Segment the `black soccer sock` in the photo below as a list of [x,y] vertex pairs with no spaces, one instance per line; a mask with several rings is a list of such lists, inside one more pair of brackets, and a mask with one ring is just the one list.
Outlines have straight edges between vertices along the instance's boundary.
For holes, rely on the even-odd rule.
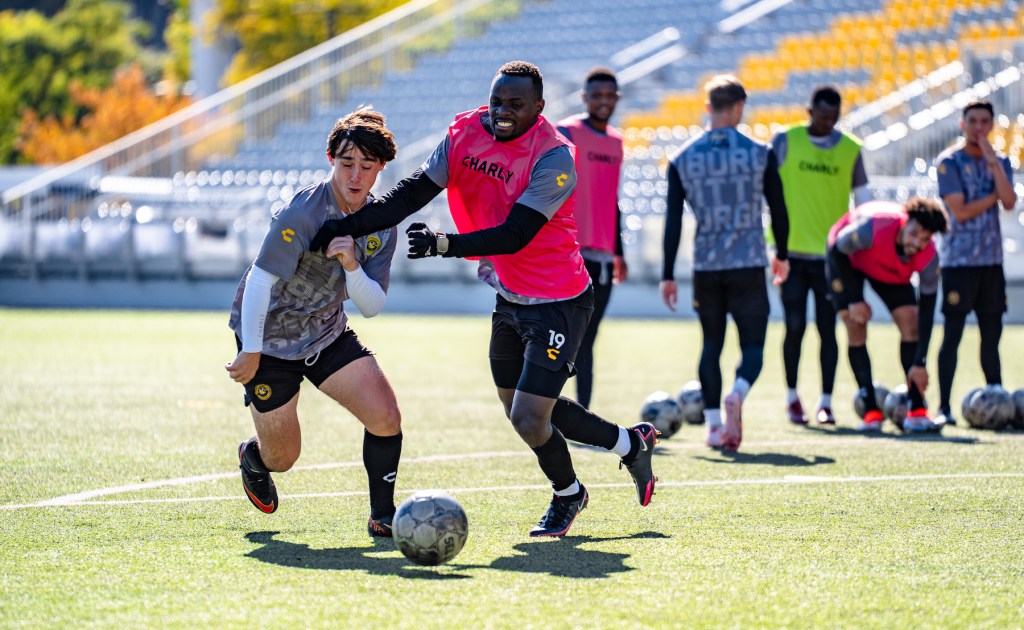
[[242,459],[245,466],[253,472],[260,474],[271,472],[264,462],[259,451],[257,438],[255,436],[248,439],[242,449]]
[[865,401],[865,409],[868,411],[874,410],[879,411],[875,397],[875,392],[872,380],[872,375],[870,359],[866,346],[854,346],[850,345],[848,349],[848,355],[851,368],[858,386],[864,390],[866,394]]
[[395,513],[394,497],[398,466],[401,454],[403,433],[392,436],[377,436],[364,429],[363,452],[363,462],[368,476],[371,511],[371,517],[376,519],[391,516]]
[[559,397],[552,410],[551,417],[551,422],[565,438],[581,443],[596,446],[610,450],[615,447],[619,434],[619,426],[604,419],[591,412],[576,402],[564,397]]
[[951,395],[954,377],[958,362],[958,348],[961,341],[967,317],[967,313],[945,313],[943,338],[938,355],[938,373],[940,400],[939,407],[942,412],[948,412],[952,409],[951,404]]
[[757,379],[763,367],[763,346],[759,345],[746,345],[741,347],[741,357],[736,369],[736,377],[744,379],[748,384],[753,385]]
[[724,346],[724,335],[721,340],[708,338],[706,333],[698,368],[698,373],[704,398],[706,409],[716,409],[721,407],[722,377],[720,365],[721,354]]
[[839,349],[836,334],[835,316],[834,311],[818,308],[816,312],[816,325],[820,339],[820,348],[821,382],[822,392],[826,394],[832,394],[834,387],[839,357]]
[[[918,341],[900,341],[900,353],[901,363],[904,370],[904,374],[907,374],[913,366],[918,346]],[[926,407],[922,394],[915,385],[911,383],[908,387],[909,405],[910,410],[920,409]]]
[[784,366],[787,386],[792,389],[797,388],[798,378],[798,371],[803,339],[806,328],[806,315],[803,311],[805,306],[802,301],[798,307],[786,304],[785,322],[786,326],[783,344],[783,352]]
[[559,430],[555,427],[549,440],[544,444],[538,447],[532,448],[536,455],[541,469],[550,482],[555,491],[563,490],[570,487],[576,480],[575,474],[567,443]]
[[999,346],[1003,325],[1001,313],[987,313],[978,315],[978,324],[980,336],[980,354],[981,366],[986,379],[988,385],[1001,384],[1001,363],[999,353]]

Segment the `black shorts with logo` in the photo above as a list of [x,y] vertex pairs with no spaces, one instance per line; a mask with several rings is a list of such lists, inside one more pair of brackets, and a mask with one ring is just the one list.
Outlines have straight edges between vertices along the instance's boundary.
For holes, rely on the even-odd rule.
[[[514,370],[514,362],[524,362],[544,368],[548,372],[566,372],[558,387],[559,392],[566,378],[574,371],[573,363],[594,310],[594,291],[591,285],[580,295],[572,299],[528,305],[517,304],[509,301],[498,295],[492,317],[492,330],[489,349],[489,356],[493,366],[495,362],[506,364],[510,367],[501,373],[494,372],[495,384],[500,388],[515,389],[521,380],[521,371],[529,370],[529,366],[521,366],[519,371]],[[540,395],[550,396],[553,387],[542,392],[528,391]]]
[[945,314],[974,312],[981,314],[1005,313],[1007,309],[1006,282],[1002,265],[968,267],[946,268],[941,269],[943,299],[941,311]]
[[[245,386],[244,402],[246,406],[252,405],[259,413],[266,413],[282,406],[292,399],[298,392],[304,377],[318,387],[332,375],[350,363],[360,358],[373,355],[372,351],[363,346],[351,328],[347,328],[338,338],[318,353],[304,359],[289,360],[262,354],[256,374]],[[236,334],[236,345],[241,351],[241,341]]]
[[[915,287],[909,283],[884,283],[862,275],[858,281],[862,283],[865,278],[890,312],[903,306],[916,306],[918,302]],[[833,278],[830,283],[830,293],[829,297],[837,311],[847,310],[850,304],[841,281],[837,278]]]

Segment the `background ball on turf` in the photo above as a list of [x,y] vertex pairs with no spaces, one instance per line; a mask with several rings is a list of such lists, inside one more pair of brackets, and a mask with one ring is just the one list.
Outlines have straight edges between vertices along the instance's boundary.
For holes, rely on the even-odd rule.
[[680,406],[683,416],[684,421],[689,424],[699,425],[704,423],[704,401],[700,382],[697,380],[691,380],[683,385],[676,398]]
[[1019,389],[1012,393],[1012,399],[1014,403],[1016,411],[1011,427],[1017,430],[1024,430],[1024,389]]
[[967,422],[974,428],[999,431],[1008,427],[1013,420],[1016,413],[1016,408],[1010,394],[999,385],[990,385],[983,388],[971,397],[969,405],[971,414]]
[[901,430],[903,430],[903,423],[909,410],[909,398],[908,389],[906,384],[901,384],[897,386],[886,396],[883,407],[883,414]]
[[[863,419],[866,412],[866,393],[864,388],[860,388],[856,393],[853,400],[853,404],[855,412],[859,418]],[[889,389],[884,385],[878,382],[873,382],[876,404],[879,410],[884,410],[885,400],[889,393]]]
[[661,438],[669,438],[679,430],[683,423],[683,414],[678,402],[670,395],[663,391],[655,391],[644,400],[640,413],[641,421],[652,423],[661,434]]

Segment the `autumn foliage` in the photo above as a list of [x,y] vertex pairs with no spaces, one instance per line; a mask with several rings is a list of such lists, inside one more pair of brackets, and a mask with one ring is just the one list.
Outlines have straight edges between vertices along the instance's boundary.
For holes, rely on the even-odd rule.
[[160,96],[151,91],[147,85],[143,71],[138,65],[132,65],[116,74],[112,85],[102,89],[83,86],[75,81],[70,86],[71,99],[81,113],[78,117],[69,115],[59,118],[52,115],[41,117],[32,109],[23,114],[19,144],[20,152],[32,162],[43,164],[66,162],[120,138],[191,104],[187,98],[175,96]]

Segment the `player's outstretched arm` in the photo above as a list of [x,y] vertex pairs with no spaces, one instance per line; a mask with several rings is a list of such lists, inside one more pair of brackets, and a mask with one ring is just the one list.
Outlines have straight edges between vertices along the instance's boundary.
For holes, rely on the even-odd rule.
[[444,190],[431,180],[421,169],[417,169],[410,177],[404,179],[381,197],[367,204],[358,212],[341,219],[326,221],[314,237],[310,244],[309,250],[324,252],[332,239],[341,236],[362,236],[398,225],[403,220],[423,207]]
[[[512,208],[506,220],[500,225],[494,227],[461,234],[445,234],[439,235],[433,232],[423,223],[413,223],[406,231],[409,238],[409,258],[420,258],[440,255],[444,257],[490,256],[516,253],[528,244],[547,222],[547,217],[541,213],[517,202]],[[439,236],[443,237],[443,245],[438,246]]]

